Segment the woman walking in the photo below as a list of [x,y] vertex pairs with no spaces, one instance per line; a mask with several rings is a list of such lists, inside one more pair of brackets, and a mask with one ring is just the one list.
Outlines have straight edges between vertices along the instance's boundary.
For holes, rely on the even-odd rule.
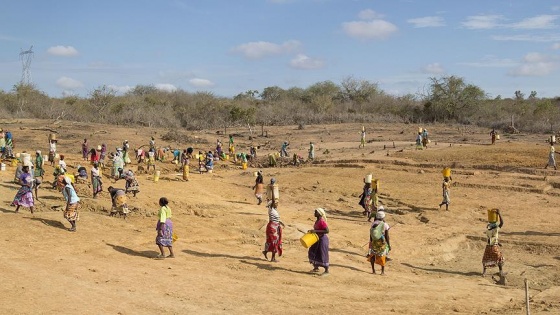
[[264,192],[264,181],[263,177],[262,170],[259,170],[257,173],[257,177],[255,180],[255,184],[253,187],[253,188],[255,192],[255,197],[256,197],[258,201],[258,205],[260,205],[262,202],[262,196]]
[[327,223],[326,213],[323,208],[318,208],[313,212],[316,219],[313,229],[308,231],[310,233],[315,233],[319,236],[319,240],[309,248],[308,253],[309,262],[314,266],[312,272],[319,272],[319,267],[323,267],[325,270],[322,276],[327,276],[329,273],[329,240],[328,236],[329,230]]
[[44,171],[43,167],[44,165],[44,161],[40,150],[37,150],[36,152],[35,165],[34,176],[35,178],[39,177],[43,178],[44,174]]
[[449,190],[450,186],[450,182],[451,178],[449,177],[444,177],[444,179],[442,185],[443,199],[441,203],[440,202],[439,207],[440,209],[442,205],[445,205],[446,206],[446,210],[449,210],[450,198],[450,194]]
[[21,186],[16,195],[11,205],[16,207],[15,213],[18,213],[21,206],[29,208],[32,214],[34,213],[34,199],[32,191],[33,185],[33,180],[31,175],[29,172],[29,166],[26,165],[22,167],[22,173],[18,179]]
[[376,274],[375,268],[375,264],[381,265],[381,275],[385,274],[386,257],[391,249],[389,237],[389,231],[390,227],[385,221],[385,211],[378,211],[375,216],[375,220],[372,224],[370,231],[370,238],[368,258],[371,264],[373,274]]
[[74,187],[71,180],[69,176],[64,177],[65,186],[63,190],[63,195],[66,201],[66,207],[64,213],[64,218],[71,224],[71,228],[68,229],[68,231],[75,232],[76,230],[76,223],[79,219],[79,215],[78,210],[80,198],[78,197]]
[[99,165],[100,163],[101,167],[104,167],[104,164],[107,153],[107,149],[105,144],[102,144],[99,157]]
[[272,252],[271,262],[276,262],[276,252],[280,258],[282,255],[282,228],[284,225],[284,223],[280,221],[279,213],[278,213],[276,204],[271,201],[268,205],[268,209],[269,221],[266,228],[266,242],[262,253],[268,261],[268,252]]
[[[157,232],[156,243],[159,247],[160,253],[156,258],[174,258],[174,255],[172,247],[173,239],[173,225],[171,219],[172,215],[171,210],[168,205],[169,202],[167,198],[161,197],[159,200],[159,206],[161,207],[158,213],[158,220],[156,228]],[[164,247],[167,247],[169,251],[169,255],[166,257],[164,253]]]
[[494,267],[498,266],[500,275],[503,276],[503,272],[502,268],[504,263],[504,258],[500,248],[501,246],[498,240],[499,232],[502,227],[504,223],[503,219],[499,210],[496,210],[499,220],[499,224],[496,222],[488,222],[486,233],[487,237],[487,243],[482,260],[483,268],[482,276],[485,276],[487,267]]
[[89,146],[87,140],[88,139],[84,139],[84,142],[82,144],[82,156],[84,161],[86,161],[88,160]]
[[94,163],[92,168],[91,171],[91,177],[93,192],[93,198],[97,198],[97,194],[102,191],[102,186],[101,173],[98,167],[99,167],[99,163]]

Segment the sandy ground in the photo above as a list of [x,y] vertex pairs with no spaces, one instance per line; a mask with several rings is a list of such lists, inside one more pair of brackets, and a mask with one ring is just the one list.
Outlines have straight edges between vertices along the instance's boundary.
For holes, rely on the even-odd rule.
[[[83,204],[77,233],[71,233],[59,207],[63,202],[61,194],[47,187],[54,176],[49,166],[34,216],[26,208],[15,214],[10,204],[18,188],[13,182],[14,166],[0,173],[0,239],[3,249],[0,253],[0,314],[296,314],[334,314],[384,312],[400,314],[524,314],[524,278],[529,280],[532,314],[560,314],[560,222],[557,218],[560,198],[560,172],[543,169],[547,159],[546,135],[502,135],[496,146],[489,145],[488,129],[446,125],[427,125],[433,141],[427,150],[417,151],[413,145],[415,124],[366,125],[368,142],[365,149],[358,149],[360,124],[308,126],[301,131],[294,126],[265,128],[269,137],[260,137],[260,128],[250,141],[248,129],[233,129],[239,149],[247,151],[250,143],[261,145],[260,156],[279,149],[283,140],[291,141],[290,150],[305,156],[309,141],[316,142],[316,163],[263,169],[266,182],[275,176],[280,186],[280,217],[287,226],[284,231],[284,255],[275,263],[266,261],[261,253],[265,241],[266,207],[257,205],[252,190],[257,163],[245,170],[231,162],[218,162],[214,174],[197,174],[193,168],[188,182],[182,180],[170,162],[157,164],[163,176],[156,184],[148,174],[138,175],[142,192],[130,200],[134,212],[126,219],[107,216],[110,202],[107,192],[95,200],[86,184],[77,187]],[[209,150],[218,138],[227,144],[227,139],[215,130],[185,133],[200,143],[171,143],[159,138],[167,131],[148,128],[137,129],[66,122],[57,125],[49,121],[0,121],[0,126],[13,132],[17,152],[48,149],[45,127],[59,131],[59,149],[74,167],[80,162],[80,145],[85,137],[94,145],[104,142],[112,149],[128,138],[132,147],[147,144],[150,136],[155,135],[157,144]],[[381,180],[381,200],[388,210],[387,221],[391,226],[392,261],[387,264],[386,276],[373,275],[365,258],[369,227],[357,203],[364,176],[370,173]],[[329,226],[331,275],[321,278],[311,273],[306,251],[300,244],[301,231],[312,228],[314,207],[327,208]],[[481,259],[485,244],[486,208],[501,208],[505,222],[501,235],[508,285],[496,285],[490,275],[498,270],[490,268],[488,277],[481,277]],[[176,259],[156,260],[155,227],[158,198],[168,196],[178,239],[174,246]],[[441,198],[441,168],[453,166],[450,212],[437,209]],[[124,187],[122,180],[112,185]]]

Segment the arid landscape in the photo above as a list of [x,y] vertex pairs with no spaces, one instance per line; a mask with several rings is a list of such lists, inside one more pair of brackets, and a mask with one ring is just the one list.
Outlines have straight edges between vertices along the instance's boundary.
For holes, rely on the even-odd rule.
[[[87,184],[77,184],[82,205],[77,233],[70,233],[62,214],[63,196],[51,187],[53,169],[48,165],[34,216],[26,208],[16,214],[10,205],[18,187],[13,181],[15,167],[9,165],[0,174],[0,240],[4,249],[0,254],[0,314],[364,314],[368,313],[419,314],[525,314],[524,280],[528,278],[531,314],[560,314],[560,223],[558,219],[560,196],[560,171],[545,169],[548,153],[547,134],[502,134],[496,145],[490,145],[489,129],[461,125],[365,124],[368,139],[365,149],[358,149],[361,124],[322,125],[264,127],[267,137],[261,135],[261,129],[232,128],[238,151],[248,152],[249,144],[259,145],[259,159],[245,170],[231,161],[218,161],[213,174],[198,174],[193,161],[188,182],[169,160],[156,164],[162,178],[154,183],[151,174],[137,174],[141,192],[130,199],[131,213],[127,219],[108,216],[111,203],[106,188],[110,185],[124,188],[124,179],[112,184],[108,169],[104,170],[104,192],[95,200]],[[213,149],[217,138],[227,143],[223,130],[176,131],[189,141],[179,143],[162,139],[170,130],[39,120],[2,120],[0,127],[13,133],[16,152],[48,151],[48,128],[57,131],[59,153],[65,154],[73,173],[81,162],[80,144],[86,137],[93,147],[105,142],[110,151],[127,139],[133,148],[147,144],[152,135],[158,145],[207,151]],[[369,225],[358,202],[366,173],[380,180],[380,199],[387,210],[392,249],[385,276],[374,275],[366,259]],[[276,263],[265,260],[262,254],[268,217],[264,204],[259,207],[253,194],[254,172],[262,168],[266,183],[274,176],[280,187],[279,213],[284,224],[284,254]],[[302,233],[313,226],[313,210],[318,207],[326,208],[330,233],[330,277],[320,277],[310,272],[306,249],[299,242]],[[491,277],[498,269],[490,269],[487,277],[481,277],[481,261],[485,245],[486,209],[500,208],[505,222],[500,238],[505,259],[506,285],[497,285]],[[158,198],[162,196],[169,198],[177,240],[174,245],[176,258],[156,260],[155,229]],[[267,168],[265,155],[279,150],[282,141],[290,141],[290,151],[306,158],[309,141],[315,142],[316,160],[297,167],[288,165],[291,159],[281,160],[279,167]],[[441,169],[452,167],[451,205],[449,211],[437,209],[441,199]],[[431,142],[427,150],[415,150],[414,141],[418,126],[429,129]],[[136,161],[129,168],[137,171]]]

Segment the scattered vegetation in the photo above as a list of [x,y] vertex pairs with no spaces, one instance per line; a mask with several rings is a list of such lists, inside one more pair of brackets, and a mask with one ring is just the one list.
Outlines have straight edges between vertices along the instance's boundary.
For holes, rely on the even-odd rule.
[[157,127],[180,128],[185,130],[222,129],[227,133],[227,128],[233,126],[258,126],[295,124],[302,128],[308,124],[355,122],[373,123],[378,122],[424,123],[431,122],[455,122],[467,125],[476,125],[503,130],[517,130],[529,132],[548,132],[557,130],[560,116],[560,98],[539,98],[536,91],[531,91],[528,98],[520,91],[515,91],[511,98],[497,97],[491,100],[480,87],[468,83],[462,78],[454,76],[445,76],[438,78],[430,78],[430,83],[423,94],[398,96],[388,95],[374,83],[349,77],[338,84],[330,81],[318,82],[304,89],[296,87],[285,89],[275,86],[264,88],[262,92],[251,90],[239,94],[232,98],[220,97],[208,92],[191,93],[181,90],[171,92],[161,91],[150,85],[138,85],[123,96],[105,85],[90,92],[87,97],[67,96],[60,98],[50,97],[33,86],[18,84],[10,91],[0,91],[0,116],[7,118],[44,118]]

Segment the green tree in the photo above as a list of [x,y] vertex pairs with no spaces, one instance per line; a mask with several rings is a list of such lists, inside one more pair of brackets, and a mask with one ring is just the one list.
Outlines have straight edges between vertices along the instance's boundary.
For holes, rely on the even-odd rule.
[[462,122],[466,122],[470,115],[474,114],[480,105],[486,98],[485,92],[477,86],[465,82],[463,78],[454,76],[444,76],[440,78],[430,78],[431,83],[428,95],[426,97],[424,109],[426,117],[432,121],[443,120],[456,120]]

